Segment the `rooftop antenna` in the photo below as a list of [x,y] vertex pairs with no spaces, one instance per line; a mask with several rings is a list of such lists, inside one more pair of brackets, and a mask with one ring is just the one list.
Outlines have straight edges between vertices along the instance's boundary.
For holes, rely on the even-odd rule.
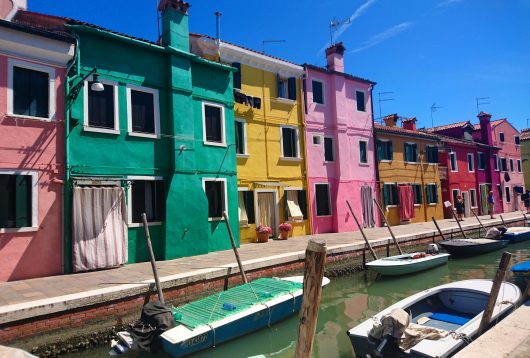
[[526,128],[530,128],[529,125],[530,118],[527,118],[526,120],[527,124]]
[[160,21],[161,17],[159,12],[158,9],[158,4],[159,0],[155,0],[156,17],[157,19],[157,28],[158,36],[157,41],[160,40],[161,34],[160,25]]
[[382,96],[394,94],[394,92],[392,91],[388,91],[384,92],[378,92],[379,111],[379,120],[383,119],[382,118],[382,108],[381,103],[384,102],[388,101],[392,101],[395,99],[393,98],[381,98]]
[[437,111],[437,109],[442,108],[444,107],[440,106],[436,106],[436,103],[432,103],[434,104],[430,107],[431,111],[431,128],[435,127],[434,126],[433,121],[433,113]]
[[483,100],[488,100],[491,98],[489,97],[477,97],[476,99],[477,113],[480,113],[480,108],[478,108],[482,105],[490,104],[492,102],[483,102]]
[[262,40],[262,53],[265,54],[265,44],[270,43],[284,43],[287,41],[285,40]]
[[346,24],[350,24],[351,23],[351,19],[349,18],[342,20],[337,20],[335,17],[330,23],[330,46],[333,45],[333,36],[336,31],[342,26]]

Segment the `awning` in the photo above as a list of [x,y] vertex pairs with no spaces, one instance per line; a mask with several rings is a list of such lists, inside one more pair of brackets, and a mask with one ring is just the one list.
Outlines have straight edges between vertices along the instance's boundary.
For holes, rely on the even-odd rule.
[[258,185],[268,187],[288,187],[289,185],[285,183],[277,182],[254,182],[254,185]]

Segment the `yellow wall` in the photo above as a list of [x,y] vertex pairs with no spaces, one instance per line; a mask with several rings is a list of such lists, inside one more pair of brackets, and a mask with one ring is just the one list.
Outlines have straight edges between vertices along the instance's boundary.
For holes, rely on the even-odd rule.
[[[425,149],[426,145],[434,145],[436,142],[413,137],[405,137],[386,134],[388,133],[377,132],[376,139],[387,140],[391,140],[393,148],[393,160],[388,162],[386,161],[379,161],[378,165],[379,175],[379,200],[383,205],[383,184],[388,183],[413,183],[422,184],[422,199],[423,203],[415,207],[415,218],[409,222],[418,222],[431,221],[431,217],[438,219],[443,219],[443,205],[440,181],[437,164],[427,164]],[[417,164],[405,163],[404,156],[404,148],[405,142],[417,143],[418,147],[418,160],[423,164]],[[438,197],[438,204],[434,205],[426,204],[426,199],[425,184],[434,183],[437,185]],[[387,219],[391,225],[400,225],[399,207],[389,207],[385,212]]]
[[[290,187],[307,190],[305,165],[305,143],[303,121],[303,98],[301,88],[301,81],[297,79],[297,101],[293,103],[287,103],[277,100],[277,74],[241,64],[241,92],[248,96],[257,97],[262,99],[261,109],[252,108],[247,105],[235,103],[235,117],[246,120],[246,128],[247,158],[237,157],[237,166],[238,186],[251,190],[260,189],[274,189],[278,190],[279,223],[284,222],[284,191],[282,187],[266,187],[254,183],[259,182],[279,182]],[[297,127],[299,140],[299,156],[303,159],[297,160],[281,160],[280,125],[288,125]],[[255,225],[250,225],[240,228],[240,239],[242,243],[256,241]],[[289,236],[310,234],[310,226],[309,219],[299,223],[293,223],[293,230]],[[259,224],[257,216],[255,224]]]

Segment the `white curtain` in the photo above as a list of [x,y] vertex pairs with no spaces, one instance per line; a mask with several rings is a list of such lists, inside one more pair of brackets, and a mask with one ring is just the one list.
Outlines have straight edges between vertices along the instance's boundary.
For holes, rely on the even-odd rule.
[[287,204],[289,212],[289,220],[294,221],[303,221],[303,215],[298,202],[298,191],[294,190],[286,190],[285,192],[287,196]]
[[275,198],[274,193],[263,192],[258,194],[259,225],[268,226],[272,229],[274,234],[276,231],[276,223]]
[[244,198],[244,192],[240,191],[238,193],[238,207],[239,223],[241,226],[248,225],[248,219]]
[[73,219],[72,223],[73,239],[73,267],[75,272],[91,270],[116,266],[126,263],[128,258],[128,252],[127,248],[128,236],[126,221],[126,214],[125,193],[122,187],[76,187],[73,192]]

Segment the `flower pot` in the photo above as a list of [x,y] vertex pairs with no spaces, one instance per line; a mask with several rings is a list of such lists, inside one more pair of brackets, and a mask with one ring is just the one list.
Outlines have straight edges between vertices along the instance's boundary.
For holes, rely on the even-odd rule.
[[270,233],[257,233],[257,242],[260,243],[264,243],[268,242],[269,234]]
[[280,230],[280,235],[279,239],[282,240],[286,240],[288,239],[289,231],[284,230]]

